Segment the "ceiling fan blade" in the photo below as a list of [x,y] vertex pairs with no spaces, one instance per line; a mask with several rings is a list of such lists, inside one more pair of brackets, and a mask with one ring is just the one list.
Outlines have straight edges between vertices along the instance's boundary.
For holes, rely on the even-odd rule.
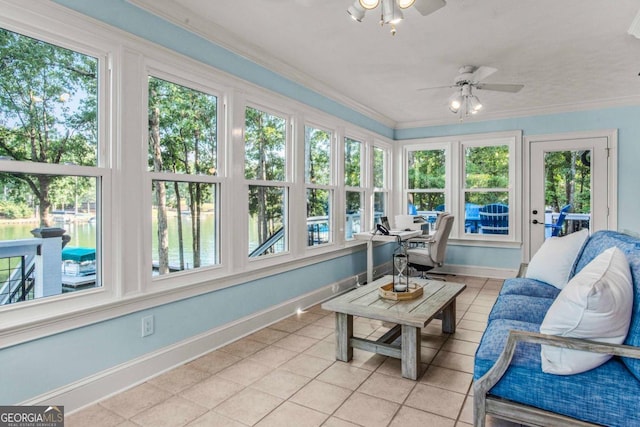
[[479,66],[473,73],[470,79],[470,80],[474,82],[479,82],[498,71],[496,70],[498,69],[494,68],[485,66]]
[[473,85],[476,89],[485,90],[505,92],[515,93],[520,91],[524,86],[520,84],[486,84],[481,83]]
[[450,88],[454,88],[458,86],[454,85],[446,85],[446,86],[428,87],[420,88],[416,90],[418,91],[422,91],[439,89]]
[[424,16],[428,15],[445,6],[446,4],[445,0],[415,0],[414,7],[420,14]]

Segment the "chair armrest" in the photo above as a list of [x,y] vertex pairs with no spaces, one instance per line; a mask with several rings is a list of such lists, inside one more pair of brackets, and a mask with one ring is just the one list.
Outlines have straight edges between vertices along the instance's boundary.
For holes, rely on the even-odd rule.
[[632,358],[636,359],[640,359],[640,347],[617,344],[611,344],[576,338],[561,337],[552,335],[530,332],[511,330],[508,337],[505,347],[493,367],[474,383],[474,393],[479,394],[486,394],[494,385],[498,383],[508,368],[514,355],[516,344],[520,342],[549,345],[557,347],[572,349]]
[[435,242],[434,238],[431,236],[427,237],[416,237],[408,239],[407,238],[406,244],[407,242],[408,247],[424,247],[428,244]]

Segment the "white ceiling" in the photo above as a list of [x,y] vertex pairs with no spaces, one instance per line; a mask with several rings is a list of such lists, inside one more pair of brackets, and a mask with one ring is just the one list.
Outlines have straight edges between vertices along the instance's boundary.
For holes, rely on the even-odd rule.
[[445,7],[427,16],[421,16],[417,10],[409,9],[404,12],[405,19],[397,27],[397,35],[391,37],[388,26],[379,26],[379,9],[368,13],[361,24],[351,20],[346,10],[353,0],[129,0],[134,3],[287,77],[393,127],[409,127],[457,122],[458,118],[447,109],[447,100],[454,90],[448,88],[423,91],[419,88],[452,84],[461,65],[485,65],[499,69],[485,83],[523,83],[525,88],[516,94],[485,91],[475,92],[485,106],[481,113],[464,121],[472,121],[622,105],[640,105],[640,40],[627,33],[640,8],[640,0],[448,0]]

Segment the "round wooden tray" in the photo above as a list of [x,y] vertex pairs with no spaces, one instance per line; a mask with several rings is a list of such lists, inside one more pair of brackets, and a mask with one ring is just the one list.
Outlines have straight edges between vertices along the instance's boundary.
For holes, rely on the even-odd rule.
[[407,292],[393,292],[393,283],[389,283],[379,287],[379,296],[386,299],[399,301],[404,300],[409,300],[418,298],[423,295],[423,288],[415,283],[410,283],[409,288]]

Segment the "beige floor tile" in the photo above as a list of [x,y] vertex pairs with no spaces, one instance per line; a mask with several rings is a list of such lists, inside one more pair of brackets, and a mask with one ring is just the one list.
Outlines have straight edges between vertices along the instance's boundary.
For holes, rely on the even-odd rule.
[[390,427],[454,427],[455,421],[451,419],[447,418],[406,406],[403,406],[398,412],[389,426]]
[[171,397],[173,395],[168,391],[147,383],[144,383],[140,385],[116,395],[101,402],[100,404],[110,410],[127,419]]
[[474,423],[473,414],[473,397],[466,397],[466,398],[459,416],[459,420],[463,422],[472,424]]
[[270,326],[270,328],[286,332],[292,333],[305,326],[306,324],[297,321],[294,319],[288,318],[274,324]]
[[150,380],[149,383],[163,389],[175,394],[211,376],[211,373],[186,365],[185,365],[175,368],[165,373]]
[[484,314],[488,315],[491,312],[492,306],[480,305],[475,304],[471,304],[468,309],[467,312],[477,313]]
[[323,427],[359,427],[360,425],[348,422],[335,417],[330,417],[323,425]]
[[452,370],[436,366],[430,366],[421,378],[420,383],[442,388],[447,390],[454,391],[459,393],[466,394],[469,389],[473,379],[473,374]]
[[246,386],[256,381],[271,372],[271,368],[263,364],[260,364],[250,360],[244,360],[228,367],[221,371],[216,375],[220,377]]
[[455,334],[452,335],[452,338],[460,340],[472,342],[479,343],[482,337],[482,332],[466,330],[467,329],[457,328]]
[[289,319],[305,324],[310,324],[315,322],[321,319],[327,315],[323,313],[318,313],[310,311],[303,311],[302,313],[298,313],[288,318]]
[[324,316],[324,317],[314,322],[313,325],[319,326],[331,329],[333,330],[335,327],[335,313],[331,312],[326,312],[330,314]]
[[108,409],[97,404],[70,415],[65,415],[65,427],[85,427],[89,426],[96,427],[114,427],[126,421],[123,417]]
[[276,397],[258,390],[247,388],[238,393],[219,405],[213,411],[227,417],[248,425],[253,425],[282,403],[282,399]]
[[186,427],[246,427],[246,425],[226,417],[212,411],[210,411],[186,425]]
[[363,369],[351,366],[349,364],[342,362],[336,362],[320,374],[316,379],[355,391],[367,378],[371,373],[370,371]]
[[262,364],[271,368],[276,368],[298,355],[298,353],[287,349],[275,346],[269,346],[246,358],[249,360]]
[[200,357],[194,360],[187,365],[213,374],[214,374],[235,363],[243,359],[223,351],[216,350]]
[[331,414],[351,395],[353,391],[317,380],[312,380],[288,400],[306,407],[311,408],[324,413]]
[[320,340],[300,335],[290,334],[272,344],[274,345],[295,352],[300,353],[306,350],[319,341]]
[[423,333],[421,336],[421,346],[426,347],[437,349],[441,348],[441,347],[447,339],[449,335],[436,335],[424,333],[426,329],[423,329]]
[[241,358],[245,358],[266,347],[267,344],[248,338],[244,338],[230,344],[220,348],[219,350],[233,355]]
[[373,373],[356,391],[391,401],[402,404],[416,384],[416,382],[408,379],[393,377],[377,373]]
[[442,367],[465,372],[469,373],[473,373],[474,367],[474,357],[457,353],[453,353],[445,351],[440,351],[435,358],[431,364]]
[[418,383],[413,390],[405,402],[405,405],[446,417],[456,420],[464,402],[465,395],[446,390],[440,388]]
[[283,399],[287,399],[290,397],[311,380],[307,377],[303,376],[284,370],[278,369],[266,375],[251,385],[250,387],[273,395]]
[[208,412],[205,408],[179,396],[175,396],[159,404],[146,410],[131,418],[132,421],[144,427],[169,427],[182,426]]
[[482,313],[466,312],[463,317],[464,320],[468,320],[482,322],[486,323],[488,319],[488,314]]
[[236,393],[245,388],[245,386],[218,376],[213,376],[181,392],[180,396],[192,401],[206,408],[213,408]]
[[478,344],[472,342],[455,339],[450,339],[443,345],[442,350],[472,356],[474,356],[478,346]]
[[294,334],[316,339],[320,340],[334,334],[334,329],[315,325],[316,324],[310,324],[296,331]]
[[378,373],[387,375],[395,377],[401,377],[401,363],[400,359],[388,357],[378,368],[376,371]]
[[482,322],[483,321],[479,321],[465,320],[464,319],[458,323],[458,327],[462,328],[463,329],[482,332],[486,329],[487,323],[486,321]]
[[395,415],[400,405],[389,401],[361,393],[354,392],[334,414],[337,417],[361,425],[369,427],[387,426]]
[[421,346],[421,363],[428,364],[430,364],[437,354],[439,350],[439,349]]
[[378,354],[363,350],[358,349],[354,349],[353,354],[352,360],[348,362],[351,366],[360,368],[372,371],[376,370],[386,359],[386,357]]
[[331,341],[322,340],[312,346],[303,352],[309,355],[314,356],[333,361],[335,360],[335,343],[333,340]]
[[313,427],[320,426],[329,415],[289,402],[285,402],[278,407],[259,422],[255,425],[258,427]]
[[253,340],[267,344],[272,344],[281,339],[289,335],[289,333],[267,327],[252,334],[247,338],[253,339]]
[[314,378],[328,367],[335,362],[329,360],[303,354],[300,354],[279,367],[281,369],[301,375],[310,378]]

